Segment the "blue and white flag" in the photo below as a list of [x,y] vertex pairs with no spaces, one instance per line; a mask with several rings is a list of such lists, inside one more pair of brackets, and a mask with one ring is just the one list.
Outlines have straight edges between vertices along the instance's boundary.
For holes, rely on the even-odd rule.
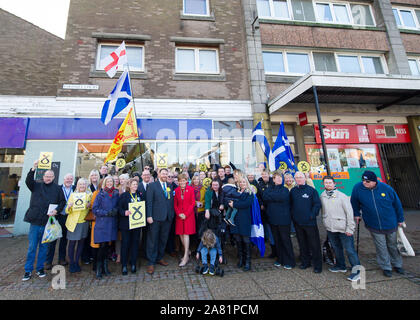
[[254,142],[258,142],[261,148],[267,159],[268,165],[268,167],[270,171],[274,171],[276,170],[275,165],[275,160],[271,151],[271,149],[267,139],[264,134],[262,127],[261,121],[260,121],[253,130],[252,141]]
[[260,206],[257,198],[255,194],[254,195],[254,199],[251,210],[251,234],[250,241],[255,244],[258,248],[260,252],[260,256],[264,258],[265,251],[264,230],[261,218]]
[[275,160],[275,169],[277,170],[280,166],[280,162],[285,162],[289,169],[293,169],[297,172],[297,167],[296,167],[293,154],[285,131],[283,122],[281,122],[278,135],[275,143],[272,150],[273,156]]
[[129,73],[128,75],[128,70],[125,70],[120,77],[112,91],[105,102],[103,107],[101,117],[101,121],[106,125],[125,108],[128,106],[132,99],[132,95],[131,91]]

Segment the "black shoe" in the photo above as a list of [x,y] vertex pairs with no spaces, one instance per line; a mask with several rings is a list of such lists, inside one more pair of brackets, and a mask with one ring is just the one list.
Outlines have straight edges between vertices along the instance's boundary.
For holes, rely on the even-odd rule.
[[102,263],[98,261],[96,267],[96,278],[98,279],[102,279]]
[[124,276],[128,274],[127,268],[128,267],[124,266],[122,268],[122,275],[124,275]]
[[42,278],[46,276],[46,275],[43,269],[41,269],[36,272],[36,274],[40,277],[38,278]]
[[322,269],[316,268],[312,271],[315,273],[321,273],[322,271]]
[[308,268],[312,266],[309,264],[303,264],[303,263],[298,267],[303,270]]
[[32,273],[30,272],[25,272],[24,277],[23,276],[22,281],[27,281],[31,279],[32,275]]
[[390,270],[383,270],[383,275],[387,277],[392,277],[392,271]]
[[405,275],[405,272],[403,268],[394,267],[394,269],[398,274]]
[[134,273],[132,274],[136,273],[136,265],[132,265],[131,268],[131,273]]

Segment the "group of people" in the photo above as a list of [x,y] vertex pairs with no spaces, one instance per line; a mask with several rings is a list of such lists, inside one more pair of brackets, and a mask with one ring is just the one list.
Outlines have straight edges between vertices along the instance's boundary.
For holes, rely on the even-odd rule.
[[[300,269],[306,269],[312,266],[315,273],[322,273],[322,253],[317,218],[320,213],[336,258],[336,264],[330,268],[330,272],[347,272],[344,249],[352,268],[361,264],[354,246],[354,234],[356,226],[362,217],[375,243],[378,263],[386,276],[392,276],[392,267],[399,273],[404,273],[401,256],[398,251],[396,234],[398,226],[404,222],[403,210],[397,194],[391,187],[379,181],[373,172],[365,170],[361,182],[355,185],[351,198],[337,190],[333,176],[323,177],[324,190],[320,196],[308,176],[299,171],[293,174],[275,172],[271,177],[268,169],[263,169],[259,178],[250,173],[245,173],[231,165],[207,172],[201,171],[192,173],[185,169],[181,172],[161,168],[158,172],[152,172],[147,166],[141,174],[113,176],[108,174],[108,166],[102,166],[99,171],[93,169],[87,179],[79,178],[75,186],[73,174],[66,174],[62,185],[54,184],[54,171],[46,171],[41,182],[34,181],[34,177],[37,161],[26,177],[26,184],[32,193],[29,208],[23,220],[30,223],[28,251],[23,281],[31,279],[37,250],[39,246],[36,269],[38,277],[45,277],[45,270],[52,267],[56,243],[60,241],[58,261],[62,265],[69,265],[70,273],[80,272],[80,260],[87,264],[91,262],[97,278],[109,275],[108,262],[111,254],[115,251],[116,261],[121,263],[121,274],[136,273],[140,248],[147,263],[146,273],[153,274],[156,264],[167,266],[164,256],[166,251],[173,256],[177,246],[184,249],[179,263],[180,267],[188,265],[192,250],[203,263],[203,273],[215,274],[215,266],[225,260],[224,245],[227,229],[234,242],[238,258],[237,267],[247,271],[251,269],[251,244],[252,216],[256,201],[264,228],[264,234],[272,249],[270,257],[275,258],[274,265],[288,270],[297,266],[291,236],[295,233],[299,247]],[[146,227],[129,229],[130,203],[145,201]],[[55,242],[40,243],[49,216],[55,216],[63,231],[63,237]],[[81,209],[76,209],[74,194],[83,195],[86,205]],[[361,276],[356,267],[347,279],[357,281]],[[47,214],[49,204],[57,204],[56,208]]]

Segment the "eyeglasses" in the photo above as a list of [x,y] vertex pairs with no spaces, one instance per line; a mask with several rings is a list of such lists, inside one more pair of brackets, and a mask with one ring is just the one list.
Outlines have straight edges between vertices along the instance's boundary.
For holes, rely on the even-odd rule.
[[363,182],[370,183],[372,181],[368,180],[362,180]]
[[166,176],[169,178],[174,178],[174,176]]

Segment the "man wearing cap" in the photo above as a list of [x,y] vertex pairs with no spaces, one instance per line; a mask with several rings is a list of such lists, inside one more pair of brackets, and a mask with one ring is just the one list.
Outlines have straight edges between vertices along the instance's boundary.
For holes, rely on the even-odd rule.
[[397,232],[398,228],[404,221],[403,209],[399,198],[393,188],[379,181],[375,173],[367,170],[362,174],[362,182],[355,185],[352,191],[351,200],[355,218],[358,224],[362,215],[366,228],[370,231],[376,247],[377,262],[382,269],[385,276],[392,277],[392,265],[397,273],[404,274],[402,266],[402,258],[397,247]]

